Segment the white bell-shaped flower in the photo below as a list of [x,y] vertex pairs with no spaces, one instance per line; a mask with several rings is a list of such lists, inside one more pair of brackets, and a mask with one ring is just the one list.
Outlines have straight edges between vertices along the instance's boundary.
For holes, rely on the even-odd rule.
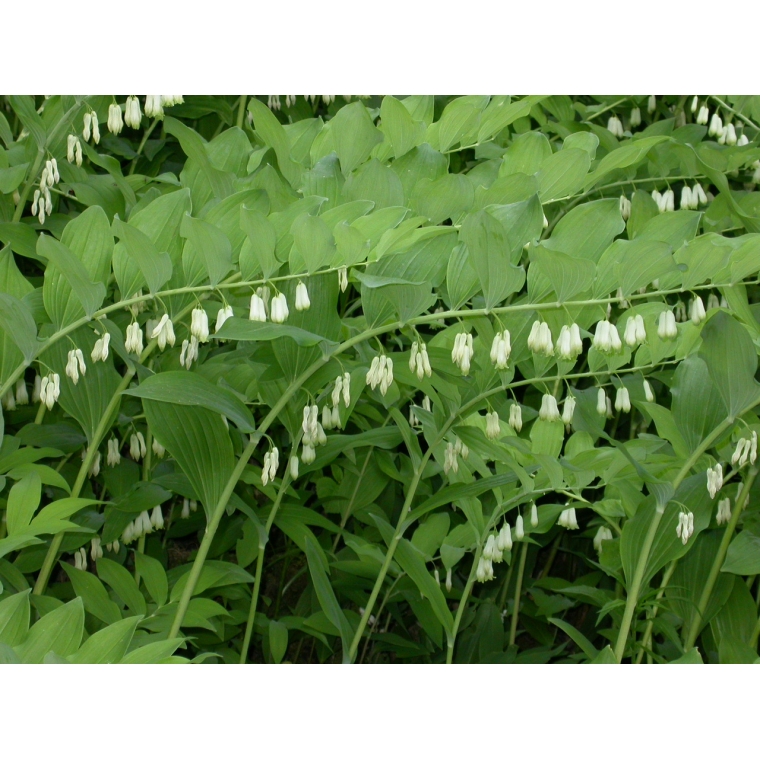
[[195,336],[200,343],[208,342],[209,338],[209,325],[207,313],[202,307],[198,306],[193,309],[191,316],[191,335]]
[[618,411],[622,411],[626,413],[630,412],[631,408],[630,398],[628,389],[625,386],[621,386],[617,389],[614,407]]
[[286,298],[283,293],[278,293],[272,300],[270,312],[272,322],[280,324],[285,322],[289,316],[289,312]]
[[297,311],[302,311],[310,309],[310,302],[308,292],[305,284],[301,281],[299,281],[296,288],[295,307]]
[[568,394],[564,401],[562,416],[562,420],[565,425],[572,425],[573,416],[576,405],[576,400],[573,395]]
[[546,421],[558,421],[561,417],[555,397],[550,394],[543,394],[542,403],[539,413],[539,419]]
[[123,121],[122,112],[120,106],[115,103],[111,103],[108,111],[107,128],[112,134],[117,135],[123,130]]
[[508,424],[517,432],[520,432],[522,428],[522,417],[521,406],[515,402],[510,407],[510,415]]
[[142,117],[139,100],[136,96],[129,96],[126,101],[125,108],[124,121],[126,125],[134,129],[140,128],[141,119]]
[[234,316],[232,307],[229,305],[227,305],[222,308],[218,310],[215,327],[215,332],[219,332],[221,328],[228,319]]

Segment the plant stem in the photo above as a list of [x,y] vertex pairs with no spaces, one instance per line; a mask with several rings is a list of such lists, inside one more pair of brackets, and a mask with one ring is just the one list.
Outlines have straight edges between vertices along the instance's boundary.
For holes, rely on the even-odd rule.
[[239,663],[245,664],[250,643],[262,578],[265,549],[268,543],[270,530],[284,495],[290,482],[290,471],[289,462],[286,462],[286,468],[276,498],[269,515],[264,531],[264,536],[259,535],[259,549],[253,590]]
[[695,615],[692,620],[688,635],[685,640],[685,647],[687,651],[693,647],[701,629],[701,624],[718,576],[740,517],[747,502],[750,490],[758,472],[758,468],[751,467],[744,482],[742,490],[736,501],[735,507],[720,544],[698,603]]
[[471,568],[457,611],[452,629],[452,633],[447,642],[447,649],[446,664],[452,664],[456,638],[467,603],[469,597],[476,579],[476,571],[482,552],[483,543],[481,541],[473,558],[473,562]]
[[519,563],[515,589],[513,609],[511,619],[509,639],[509,646],[515,645],[519,613],[520,600],[528,547],[528,542],[523,542]]
[[155,119],[144,133],[140,143],[137,149],[136,154],[132,161],[128,172],[128,176],[133,175],[139,158],[150,136],[159,122],[159,119]]
[[[128,306],[175,295],[196,294],[210,294],[219,290],[253,287],[261,284],[279,282],[303,277],[303,275],[291,275],[248,281],[239,281],[240,274],[236,273],[225,281],[215,286],[207,285],[182,287],[129,298],[101,308],[90,317],[82,317],[54,333],[47,339],[39,343],[34,355],[29,362],[24,361],[10,374],[0,389],[0,397],[4,396],[27,366],[57,341],[92,321]],[[363,340],[397,330],[403,327],[433,323],[447,319],[464,319],[516,312],[541,310],[546,311],[594,305],[605,305],[623,300],[622,296],[611,296],[606,298],[576,301],[514,304],[488,309],[463,309],[422,315],[404,322],[393,322],[367,331],[343,344],[333,351],[334,355]],[[644,294],[635,293],[625,297],[629,301],[683,293],[684,289],[676,288],[649,292]],[[730,283],[693,286],[689,292],[715,288],[732,287]],[[634,368],[626,371],[640,371],[667,363],[678,363],[674,360],[647,367]],[[561,377],[569,378],[590,376],[595,373],[583,373]],[[760,284],[760,279],[741,282],[744,286]],[[338,267],[322,271],[319,275],[338,271]],[[545,382],[554,381],[556,377],[542,378]]]
[[[656,509],[639,556],[630,588],[628,591],[624,613],[614,651],[618,663],[622,662],[627,640],[653,543],[660,523],[664,513],[664,506],[662,510]],[[719,424],[702,442],[688,459],[676,476],[672,484],[675,493],[683,480],[706,450],[713,444],[734,421],[734,417],[729,417]],[[738,415],[742,415],[755,406],[753,404]]]
[[414,474],[395,529],[394,536],[390,543],[378,576],[350,647],[347,657],[347,662],[354,662],[359,644],[391,562],[396,548],[402,537],[402,528],[411,509],[411,505],[423,471],[432,453],[432,448],[428,448]]
[[202,570],[207,555],[217,529],[225,510],[228,501],[260,438],[260,435],[254,435],[240,457],[225,487],[206,527],[202,541],[192,566],[167,638],[171,639],[178,636],[182,623]]
[[[128,386],[134,374],[134,369],[129,369],[120,383],[105,410],[91,441],[71,492],[72,499],[78,497],[85,482],[100,444],[107,431],[113,415],[121,401],[121,394]],[[34,587],[33,593],[38,596],[44,593],[51,572],[60,548],[64,535],[63,531],[55,535],[51,543]]]
[[656,600],[646,627],[645,632],[640,644],[640,649],[636,659],[636,664],[640,664],[645,653],[650,647],[655,617],[656,617],[659,609],[659,602],[663,596],[674,572],[678,564],[678,560],[673,560],[664,574],[658,591],[656,596]]
[[236,124],[237,128],[242,128],[244,123],[246,108],[248,97],[245,95],[240,95],[238,105],[238,110]]

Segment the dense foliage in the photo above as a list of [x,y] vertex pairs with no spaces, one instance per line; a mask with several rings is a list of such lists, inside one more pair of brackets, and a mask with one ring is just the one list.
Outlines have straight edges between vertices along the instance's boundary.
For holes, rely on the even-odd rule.
[[760,98],[716,96],[616,97],[386,97],[9,96],[0,109],[0,575],[0,662],[755,662],[760,628],[760,513],[757,474],[760,229]]

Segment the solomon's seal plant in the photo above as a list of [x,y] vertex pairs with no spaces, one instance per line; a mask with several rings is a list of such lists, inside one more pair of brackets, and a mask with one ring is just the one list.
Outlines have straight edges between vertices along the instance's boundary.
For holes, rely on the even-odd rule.
[[130,96],[4,97],[0,115],[0,656],[3,662],[662,662],[753,662],[757,659],[760,558],[757,475],[760,230],[760,98],[713,96],[620,97],[516,96],[264,96]]

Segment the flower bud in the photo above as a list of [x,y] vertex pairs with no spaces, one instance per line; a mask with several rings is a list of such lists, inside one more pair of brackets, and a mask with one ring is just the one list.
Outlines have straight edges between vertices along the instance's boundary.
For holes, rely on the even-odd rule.
[[617,389],[615,401],[615,409],[618,411],[622,411],[626,413],[630,412],[631,408],[629,393],[628,389],[624,386],[622,386]]
[[519,541],[523,539],[525,535],[524,530],[524,523],[522,515],[518,514],[516,518],[515,531],[515,540]]
[[280,324],[285,322],[289,316],[289,312],[286,298],[283,293],[279,293],[272,299],[271,308],[271,316],[272,322]]
[[102,337],[97,339],[91,354],[91,358],[94,362],[101,361],[105,362],[108,359],[109,351],[110,333],[105,332]]
[[600,526],[593,540],[593,545],[598,555],[601,554],[603,541],[612,540],[613,536],[611,530],[605,526]]
[[249,315],[249,320],[253,321],[266,322],[267,317],[266,314],[266,309],[264,300],[255,292],[251,297]]
[[565,397],[563,408],[562,420],[565,425],[571,425],[576,404],[575,398],[570,394]]
[[631,111],[629,122],[630,126],[632,129],[639,126],[642,121],[641,115],[641,111],[639,107],[634,107]]
[[632,207],[631,202],[625,195],[621,195],[619,202],[619,207],[621,215],[624,221],[628,221],[630,217]]
[[164,528],[164,521],[161,506],[156,506],[153,510],[150,517],[150,521],[153,528],[157,530],[160,530]]
[[646,379],[643,382],[645,397],[647,402],[654,402],[655,398],[650,384]]
[[718,501],[717,508],[716,521],[718,525],[726,524],[731,520],[731,502],[729,497]]
[[510,407],[510,415],[508,424],[517,432],[520,432],[522,428],[522,419],[521,406],[515,402]]
[[306,286],[303,282],[299,281],[296,288],[296,294],[295,307],[297,311],[309,310],[310,306],[310,302]]
[[224,323],[230,318],[234,316],[232,307],[228,305],[218,310],[215,327],[215,332],[219,332]]
[[208,317],[205,310],[199,306],[194,308],[191,315],[191,335],[195,336],[200,343],[208,342],[209,338],[209,328]]
[[600,387],[597,393],[597,403],[596,408],[597,414],[601,415],[605,415],[607,410],[606,401],[606,395],[604,389]]

